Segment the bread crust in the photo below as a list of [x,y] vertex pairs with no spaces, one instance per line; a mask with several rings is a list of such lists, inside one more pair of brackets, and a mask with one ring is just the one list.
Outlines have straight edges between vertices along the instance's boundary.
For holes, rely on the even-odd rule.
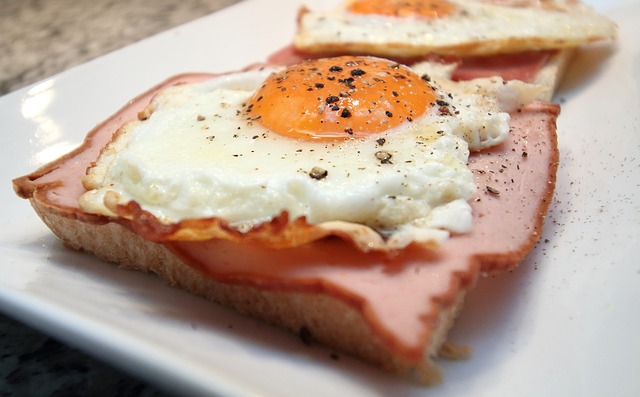
[[39,200],[29,199],[30,203],[40,218],[68,248],[89,253],[104,261],[117,264],[126,269],[155,274],[167,283],[233,309],[242,314],[259,319],[299,335],[305,341],[311,340],[363,359],[386,370],[406,377],[420,384],[432,385],[442,381],[442,371],[433,360],[445,342],[447,333],[452,326],[463,305],[466,289],[460,289],[452,305],[442,308],[431,339],[425,348],[423,359],[417,363],[409,363],[401,359],[388,348],[372,330],[360,311],[332,295],[297,291],[265,289],[239,284],[222,283],[205,276],[195,268],[186,264],[170,251],[165,245],[147,240],[116,223],[97,224],[84,222],[53,211]]
[[564,49],[555,53],[538,73],[533,83],[547,88],[547,90],[539,99],[547,101],[551,101],[556,91],[565,72],[574,56],[576,49]]

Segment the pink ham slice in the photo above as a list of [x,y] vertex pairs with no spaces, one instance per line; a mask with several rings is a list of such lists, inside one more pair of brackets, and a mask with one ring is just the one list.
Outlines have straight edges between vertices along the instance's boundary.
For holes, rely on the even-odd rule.
[[209,241],[205,243],[171,243],[171,249],[186,261],[216,280],[270,288],[314,292],[332,295],[357,307],[382,339],[397,353],[414,362],[419,361],[441,306],[446,307],[452,304],[458,292],[472,286],[481,272],[492,272],[513,268],[529,252],[540,236],[543,219],[553,194],[558,157],[555,132],[555,120],[558,113],[558,105],[535,103],[513,116],[511,140],[505,144],[472,156],[471,165],[479,188],[477,196],[472,202],[474,213],[474,227],[472,232],[449,239],[439,251],[433,252],[413,247],[392,258],[377,254],[364,254],[354,251],[351,246],[337,240],[328,240],[298,248],[283,250],[268,250],[220,241]]
[[[483,77],[499,76],[506,80],[519,80],[532,83],[536,76],[555,51],[532,51],[512,54],[505,54],[480,57],[453,57],[427,56],[420,58],[394,59],[398,62],[409,65],[426,60],[438,61],[444,63],[452,63],[457,65],[451,77],[455,80],[468,80]],[[322,55],[312,55],[299,52],[291,45],[285,47],[271,55],[268,59],[268,63],[280,65],[291,65],[310,58],[317,58]]]
[[[381,254],[365,254],[336,239],[328,239],[294,249],[270,250],[222,241],[166,243],[168,247],[186,262],[215,280],[267,289],[297,291],[324,294],[338,298],[360,311],[372,329],[391,350],[410,362],[417,362],[422,358],[424,345],[430,336],[440,310],[451,305],[458,292],[474,285],[480,273],[508,269],[516,265],[531,249],[540,235],[543,219],[552,197],[558,158],[555,129],[559,106],[548,103],[535,103],[512,115],[511,138],[507,143],[471,156],[470,165],[476,177],[478,193],[472,204],[474,211],[474,227],[472,232],[449,239],[440,250],[434,252],[414,247],[392,257]],[[24,198],[32,198],[62,215],[87,222],[106,223],[105,218],[84,213],[78,208],[77,199],[83,191],[80,179],[117,127],[126,121],[135,119],[155,92],[165,86],[203,80],[212,75],[193,74],[174,77],[138,97],[90,133],[82,146],[65,157],[13,182],[16,192]]]

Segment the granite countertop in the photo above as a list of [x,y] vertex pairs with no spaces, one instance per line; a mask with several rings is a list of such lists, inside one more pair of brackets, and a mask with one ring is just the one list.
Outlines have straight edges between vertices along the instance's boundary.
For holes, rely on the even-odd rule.
[[[232,0],[117,0],[78,1],[74,0],[0,0],[0,91],[1,96],[141,39],[215,11],[238,1]],[[106,364],[75,350],[0,313],[0,397],[23,396],[162,396],[167,394]]]

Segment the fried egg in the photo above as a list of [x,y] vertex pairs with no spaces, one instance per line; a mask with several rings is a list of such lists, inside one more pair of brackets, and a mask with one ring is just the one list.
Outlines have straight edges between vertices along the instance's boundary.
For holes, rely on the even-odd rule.
[[425,0],[349,0],[340,4],[337,8],[326,11],[311,11],[305,8],[300,11],[294,44],[297,49],[308,53],[357,54],[366,54],[390,57],[412,57],[430,54],[469,56],[564,48],[569,48],[589,42],[614,38],[616,34],[616,25],[608,19],[595,13],[592,9],[576,1],[513,1]]
[[[514,109],[536,98],[540,88],[522,83],[477,81],[474,86],[449,82],[450,93],[439,88],[424,70],[419,74],[407,67],[382,58],[347,56],[312,60],[286,68],[252,70],[217,76],[203,82],[171,86],[156,95],[141,119],[125,124],[107,145],[83,182],[88,190],[80,199],[80,206],[87,212],[135,220],[140,214],[160,225],[171,225],[170,232],[158,239],[193,239],[224,238],[275,247],[294,246],[328,235],[339,235],[364,250],[397,250],[413,243],[436,246],[453,234],[472,230],[470,199],[477,189],[467,163],[470,151],[499,144],[509,136],[509,114],[502,109]],[[141,212],[131,211],[132,202]]]

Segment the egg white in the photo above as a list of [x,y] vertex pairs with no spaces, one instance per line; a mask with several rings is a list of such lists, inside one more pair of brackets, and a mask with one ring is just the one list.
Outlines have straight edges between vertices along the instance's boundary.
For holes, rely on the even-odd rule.
[[[241,231],[246,231],[287,211],[291,219],[305,217],[310,224],[339,221],[369,226],[402,246],[414,241],[439,243],[451,233],[463,233],[471,230],[471,209],[468,202],[476,190],[472,174],[467,166],[470,141],[476,150],[502,142],[508,135],[509,115],[499,109],[500,102],[488,97],[488,90],[481,93],[455,92],[449,95],[451,114],[442,114],[434,110],[394,129],[365,138],[355,138],[342,141],[318,142],[294,139],[271,132],[243,112],[249,98],[273,69],[223,75],[204,82],[170,87],[156,96],[150,106],[152,110],[149,119],[127,123],[105,150],[86,178],[85,185],[91,189],[81,197],[80,204],[87,211],[114,217],[113,206],[105,204],[107,195],[116,196],[118,205],[134,201],[164,223],[175,223],[185,219],[222,218]],[[516,94],[524,101],[532,88]]]

